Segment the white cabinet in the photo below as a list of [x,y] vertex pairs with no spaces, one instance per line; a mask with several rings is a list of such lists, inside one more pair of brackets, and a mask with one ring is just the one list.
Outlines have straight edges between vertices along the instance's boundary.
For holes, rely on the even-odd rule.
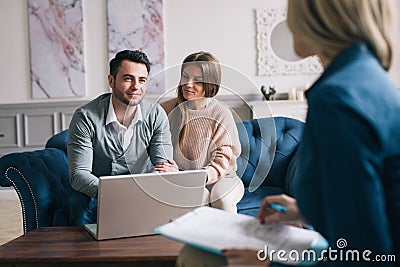
[[253,118],[273,117],[280,116],[295,118],[302,121],[306,121],[307,107],[307,101],[291,100],[277,100],[275,101],[258,101],[248,102],[253,112]]

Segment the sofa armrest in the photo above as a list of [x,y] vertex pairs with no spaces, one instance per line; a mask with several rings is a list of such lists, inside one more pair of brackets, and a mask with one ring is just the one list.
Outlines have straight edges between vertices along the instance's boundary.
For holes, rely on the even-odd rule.
[[[269,172],[263,184],[269,186],[276,186],[284,189],[286,183],[291,181],[287,181],[288,175],[287,171],[292,161],[301,139],[304,127],[304,123],[296,119],[284,117],[274,117],[276,132],[276,148],[273,163]],[[292,164],[292,169],[298,166]],[[294,164],[298,164],[296,160]]]
[[23,228],[25,233],[40,227],[46,226],[65,225],[71,225],[68,216],[67,200],[77,194],[82,194],[73,190],[70,184],[68,174],[68,165],[67,156],[62,150],[53,148],[47,148],[41,150],[8,154],[0,158],[0,181],[1,185],[5,180],[11,182],[17,193],[21,202],[23,217]]
[[284,188],[285,193],[290,196],[294,197],[294,183],[298,174],[299,166],[299,157],[300,153],[298,147],[289,163],[286,173]]

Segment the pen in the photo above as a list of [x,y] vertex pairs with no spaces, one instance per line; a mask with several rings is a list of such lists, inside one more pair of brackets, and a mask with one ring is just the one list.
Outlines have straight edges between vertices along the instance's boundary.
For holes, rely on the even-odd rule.
[[286,211],[286,208],[283,206],[279,204],[273,203],[272,203],[268,205],[267,208],[271,208],[275,210],[276,211],[283,213],[287,212]]

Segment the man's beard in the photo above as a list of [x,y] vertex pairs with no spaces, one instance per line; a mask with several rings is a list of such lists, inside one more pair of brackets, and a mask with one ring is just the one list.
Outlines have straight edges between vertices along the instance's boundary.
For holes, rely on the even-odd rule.
[[124,96],[126,95],[120,91],[116,88],[116,84],[114,80],[115,95],[118,100],[128,106],[133,106],[137,105],[141,103],[144,97],[144,93],[142,91],[142,95],[138,98],[126,99]]

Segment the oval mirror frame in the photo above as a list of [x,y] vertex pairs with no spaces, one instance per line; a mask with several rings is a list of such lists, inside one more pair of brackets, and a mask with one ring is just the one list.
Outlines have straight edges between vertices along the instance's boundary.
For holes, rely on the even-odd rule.
[[[274,51],[273,46],[278,47],[280,42],[285,40],[291,44],[285,43],[279,48],[291,46],[293,42],[289,30],[283,26],[285,24],[287,8],[261,8],[256,10],[257,40],[257,53],[258,51],[257,65],[258,75],[262,76],[285,75],[312,74],[317,74],[322,73],[323,68],[317,56],[308,57],[300,60],[294,60],[297,58],[292,47],[284,56],[282,49],[277,49]],[[272,37],[277,37],[281,40],[272,40]],[[282,36],[285,34],[289,35],[286,37]],[[279,54],[283,57],[278,56]]]

